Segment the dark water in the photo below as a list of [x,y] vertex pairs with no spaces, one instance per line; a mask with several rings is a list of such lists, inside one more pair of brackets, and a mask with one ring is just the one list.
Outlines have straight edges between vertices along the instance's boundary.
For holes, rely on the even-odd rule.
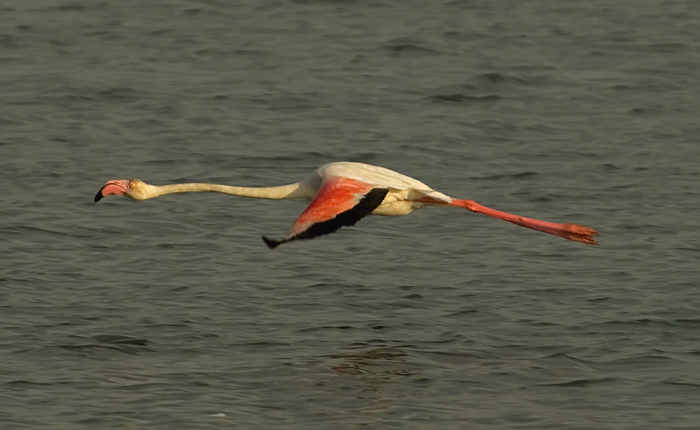
[[[0,425],[4,429],[357,429],[696,429],[700,427],[699,211],[700,9],[694,1],[306,1],[248,2],[202,1],[112,2],[35,0],[0,4],[0,180],[3,185],[0,230]],[[282,237],[306,203],[299,201],[260,201],[210,194],[169,196],[141,203],[113,197],[95,206],[91,197],[107,179],[136,177],[155,184],[196,181],[265,186],[295,182],[317,166],[338,159],[383,165],[417,178],[446,193],[526,216],[590,225],[602,232],[600,248],[569,242],[464,211],[429,208],[403,218],[369,218],[335,235],[267,250],[259,235]]]

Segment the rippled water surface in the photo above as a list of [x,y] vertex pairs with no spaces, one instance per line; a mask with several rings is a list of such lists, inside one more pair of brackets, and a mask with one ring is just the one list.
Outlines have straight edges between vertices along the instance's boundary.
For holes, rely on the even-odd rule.
[[[0,426],[4,429],[391,429],[696,429],[700,427],[699,175],[700,10],[693,1],[315,1],[239,2],[182,0],[105,2],[35,0],[0,4],[0,269]],[[465,211],[429,208],[401,218],[370,217],[331,236],[288,244],[270,252],[259,236],[283,237],[306,202],[254,200],[214,194],[171,195],[142,203],[112,196],[96,205],[91,198],[108,178],[137,178],[156,184],[199,181],[252,186],[281,185],[299,180],[320,164],[340,160],[378,164],[413,176],[450,195],[535,218],[589,225],[602,232],[602,248],[570,242]]]

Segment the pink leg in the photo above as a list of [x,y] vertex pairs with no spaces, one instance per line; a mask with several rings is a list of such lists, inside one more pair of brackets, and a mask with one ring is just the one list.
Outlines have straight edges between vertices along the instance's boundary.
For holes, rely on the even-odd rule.
[[[601,245],[592,237],[600,234],[593,229],[585,226],[570,223],[564,224],[548,222],[524,217],[488,208],[470,200],[452,199],[452,205],[465,208],[473,212],[483,214],[510,222],[527,228],[562,237],[566,239],[593,245]],[[429,198],[419,200],[425,203],[443,203]]]

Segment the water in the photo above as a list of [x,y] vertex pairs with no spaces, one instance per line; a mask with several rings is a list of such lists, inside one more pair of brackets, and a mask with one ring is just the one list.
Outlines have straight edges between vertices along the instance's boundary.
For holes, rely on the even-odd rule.
[[[214,1],[109,2],[7,1],[0,9],[0,174],[3,190],[0,220],[0,421],[3,429],[220,429],[387,429],[697,429],[700,419],[698,263],[700,259],[698,171],[700,12],[691,1],[649,1],[235,2]],[[196,181],[265,186],[295,182],[320,164],[338,160],[366,162],[396,169],[453,196],[535,218],[589,225],[602,232],[602,247],[584,246],[465,211],[428,208],[403,218],[369,218],[334,235],[267,250],[259,236],[282,237],[306,204],[302,201],[264,201],[209,194],[169,196],[141,203],[113,197],[94,205],[91,197],[108,178],[138,178],[156,184]]]

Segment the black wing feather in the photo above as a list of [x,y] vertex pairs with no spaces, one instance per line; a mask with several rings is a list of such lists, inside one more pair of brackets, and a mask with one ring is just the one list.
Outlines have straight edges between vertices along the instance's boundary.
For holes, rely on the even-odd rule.
[[295,240],[310,239],[320,236],[332,233],[344,226],[353,226],[359,220],[368,215],[382,203],[389,190],[384,188],[373,188],[352,208],[346,211],[340,213],[333,218],[325,221],[313,224],[308,228],[302,232],[294,236],[278,241],[263,237],[264,242],[269,248],[273,249],[283,243]]

